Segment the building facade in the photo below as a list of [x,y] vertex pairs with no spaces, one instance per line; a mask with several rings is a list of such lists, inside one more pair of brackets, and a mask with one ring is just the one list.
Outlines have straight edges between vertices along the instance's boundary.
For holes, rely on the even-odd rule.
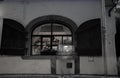
[[104,0],[70,0],[24,0],[26,1],[20,0],[5,0],[0,2],[0,39],[1,43],[0,60],[0,74],[57,74],[72,74],[79,75],[83,74],[98,75],[118,75],[119,63],[119,12],[115,12],[113,6],[112,2],[110,3]]

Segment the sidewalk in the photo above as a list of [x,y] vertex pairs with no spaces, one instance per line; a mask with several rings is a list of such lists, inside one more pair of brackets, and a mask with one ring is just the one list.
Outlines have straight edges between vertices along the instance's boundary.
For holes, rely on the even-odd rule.
[[24,75],[26,74],[17,74],[7,75],[3,74],[5,75],[0,75],[0,78],[120,78],[120,77],[114,76],[101,76],[87,75],[41,75],[33,74],[34,75],[30,74],[26,75],[28,74]]

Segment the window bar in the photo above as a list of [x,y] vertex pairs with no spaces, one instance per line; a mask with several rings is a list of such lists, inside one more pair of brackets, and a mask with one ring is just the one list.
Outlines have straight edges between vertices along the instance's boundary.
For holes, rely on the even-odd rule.
[[52,49],[52,42],[53,36],[52,38],[53,34],[53,23],[51,23],[51,35],[50,46],[51,51]]

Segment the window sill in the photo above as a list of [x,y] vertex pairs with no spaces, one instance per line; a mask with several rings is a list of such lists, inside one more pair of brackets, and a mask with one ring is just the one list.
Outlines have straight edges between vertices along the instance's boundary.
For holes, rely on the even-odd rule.
[[76,57],[74,56],[65,56],[53,55],[42,55],[38,56],[22,56],[22,59],[26,60],[37,59],[74,59]]

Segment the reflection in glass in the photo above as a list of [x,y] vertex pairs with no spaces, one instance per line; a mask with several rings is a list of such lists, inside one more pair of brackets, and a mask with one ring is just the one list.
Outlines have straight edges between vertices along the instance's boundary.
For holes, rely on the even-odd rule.
[[44,24],[42,25],[41,25],[34,29],[33,34],[34,35],[51,35],[51,24]]
[[69,51],[69,54],[72,50],[72,45],[64,45],[63,48],[63,52],[67,52],[68,53]]
[[32,37],[32,45],[41,45],[41,38],[39,37]]
[[41,52],[40,48],[41,50],[40,46],[32,46],[32,55],[40,55],[40,50]]
[[72,54],[74,49],[72,48],[74,48],[73,45],[65,45],[61,44],[63,45],[59,45],[59,50],[58,55],[68,55]]
[[50,44],[51,38],[49,37],[43,37],[42,40],[42,45],[45,46],[50,46]]
[[72,45],[72,37],[70,36],[66,36],[64,37],[63,38],[63,44],[68,45]]
[[71,33],[70,29],[63,25],[59,24],[53,24],[53,34],[56,35],[71,35]]

